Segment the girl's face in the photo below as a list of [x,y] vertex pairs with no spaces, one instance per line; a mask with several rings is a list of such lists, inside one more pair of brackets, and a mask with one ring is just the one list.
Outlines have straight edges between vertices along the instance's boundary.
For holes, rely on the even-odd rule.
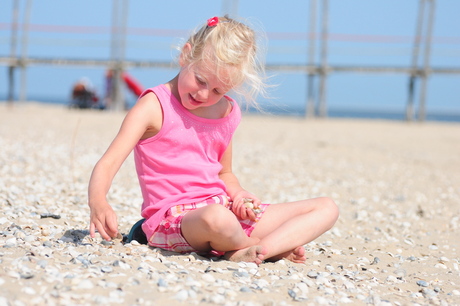
[[179,75],[178,86],[178,90],[181,102],[184,107],[190,110],[196,109],[202,107],[206,107],[211,106],[219,102],[222,98],[222,97],[232,88],[220,80],[214,75],[201,69],[198,65],[190,66],[183,67]]
[[178,85],[178,92],[180,100],[183,106],[189,110],[193,110],[204,107],[208,107],[217,104],[228,91],[232,89],[231,82],[231,68],[220,72],[221,76],[220,78],[211,72],[212,70],[207,67],[214,68],[213,65],[205,65],[198,63],[193,65],[180,61],[181,66],[181,70],[179,74]]

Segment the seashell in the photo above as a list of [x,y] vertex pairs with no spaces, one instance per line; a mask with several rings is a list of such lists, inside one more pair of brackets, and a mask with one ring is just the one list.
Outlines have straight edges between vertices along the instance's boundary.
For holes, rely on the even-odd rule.
[[8,247],[15,247],[17,244],[17,238],[15,237],[11,238],[10,238],[6,240],[5,246]]
[[18,231],[13,235],[17,238],[24,239],[26,236],[26,234],[22,231]]
[[428,282],[427,282],[424,280],[419,280],[416,282],[418,286],[423,287],[427,287],[429,286]]
[[254,209],[254,204],[251,202],[245,202],[245,205],[247,208]]
[[120,242],[123,241],[123,236],[122,234],[118,232],[116,237],[114,237],[113,236],[112,241],[116,242]]
[[256,215],[261,213],[263,211],[258,207],[256,207],[253,203],[253,199],[247,198],[243,198],[243,202],[247,208],[252,209],[252,210]]
[[102,268],[101,266],[101,271],[104,273],[109,273],[113,272],[113,268],[109,266],[103,266]]

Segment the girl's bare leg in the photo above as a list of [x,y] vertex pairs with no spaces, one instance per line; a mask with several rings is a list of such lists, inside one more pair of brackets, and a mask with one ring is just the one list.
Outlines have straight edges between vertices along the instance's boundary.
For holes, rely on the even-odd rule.
[[189,244],[195,249],[199,251],[206,252],[213,250],[227,252],[226,257],[228,260],[252,262],[259,264],[264,260],[266,251],[264,247],[258,245],[260,239],[256,237],[248,237],[242,228],[236,217],[231,211],[219,204],[213,204],[187,213],[182,220],[181,226],[182,234]]
[[279,204],[275,204],[268,207],[263,216],[256,226],[250,237],[260,238],[259,245],[263,246],[266,250],[265,260],[277,260],[284,258],[297,262],[303,262],[306,260],[304,251],[302,246],[318,237],[332,227],[338,218],[338,209],[335,203],[329,198],[317,198],[308,200]]

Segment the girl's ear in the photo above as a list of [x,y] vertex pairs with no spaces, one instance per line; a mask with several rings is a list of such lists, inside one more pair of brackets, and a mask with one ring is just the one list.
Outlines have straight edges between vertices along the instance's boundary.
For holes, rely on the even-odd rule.
[[181,67],[185,66],[187,64],[187,60],[186,59],[188,55],[191,51],[192,47],[190,43],[188,42],[183,46],[179,59],[179,63]]

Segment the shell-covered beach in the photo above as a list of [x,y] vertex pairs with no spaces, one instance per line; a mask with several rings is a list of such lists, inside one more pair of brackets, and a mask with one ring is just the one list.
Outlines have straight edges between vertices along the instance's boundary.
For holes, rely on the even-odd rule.
[[[287,117],[244,115],[233,142],[234,170],[243,186],[269,204],[321,196],[330,196],[340,208],[340,217],[333,229],[306,246],[307,264],[296,264],[286,261],[256,265],[201,257],[195,254],[181,255],[118,240],[110,243],[88,236],[89,210],[87,203],[87,187],[92,168],[115,136],[125,113],[70,110],[62,106],[39,104],[16,104],[11,108],[2,102],[0,112],[0,305],[179,305],[183,304],[242,305],[460,305],[460,124],[435,122],[411,123],[396,121],[340,119],[309,120]],[[118,215],[120,232],[127,235],[131,226],[140,218],[141,196],[131,155],[114,180],[108,199]]]

